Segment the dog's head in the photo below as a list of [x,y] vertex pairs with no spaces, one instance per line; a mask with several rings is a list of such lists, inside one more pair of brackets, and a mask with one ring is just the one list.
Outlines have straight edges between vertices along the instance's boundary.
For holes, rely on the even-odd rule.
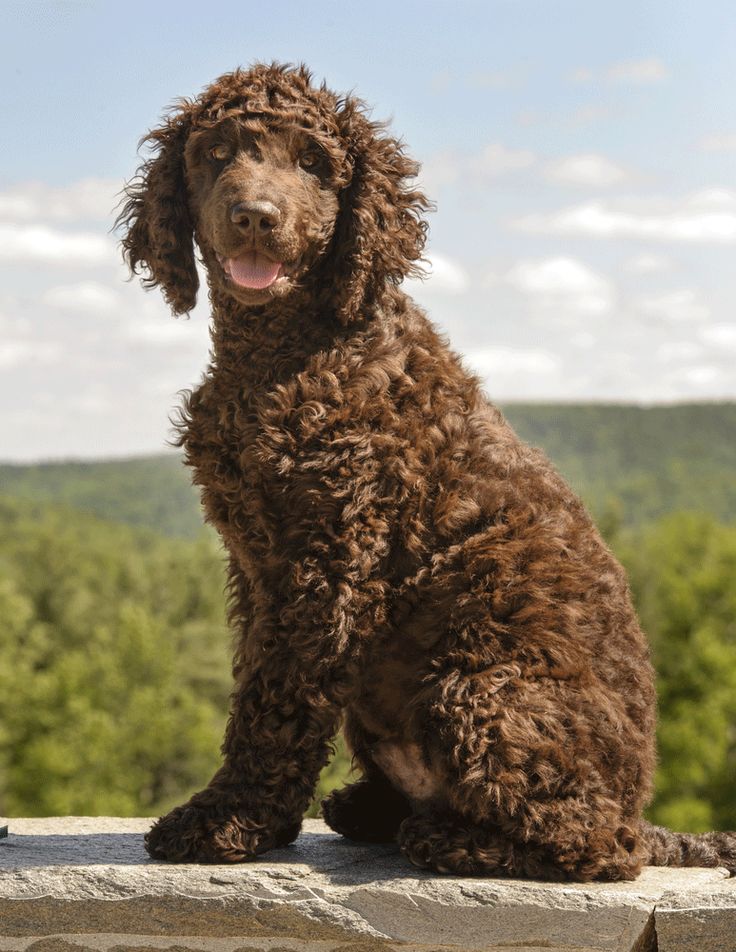
[[244,308],[267,306],[305,288],[342,322],[353,320],[365,306],[380,300],[381,292],[417,271],[427,230],[423,215],[430,203],[410,184],[419,167],[403,153],[401,144],[368,118],[361,101],[312,86],[306,68],[259,65],[222,76],[196,99],[179,101],[163,125],[144,138],[154,152],[126,189],[126,200],[117,222],[125,229],[122,241],[126,261],[134,273],[143,265],[146,286],[160,286],[174,313],[184,313],[195,306],[198,283],[195,260],[195,239],[215,291],[227,294]]

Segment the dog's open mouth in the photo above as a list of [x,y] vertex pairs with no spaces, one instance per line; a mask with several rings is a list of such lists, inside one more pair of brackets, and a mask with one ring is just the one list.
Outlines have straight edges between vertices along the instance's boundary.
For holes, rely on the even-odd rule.
[[282,263],[271,259],[255,250],[251,250],[243,253],[236,257],[226,257],[217,255],[225,272],[236,285],[244,289],[262,290],[268,288],[275,283],[282,274]]

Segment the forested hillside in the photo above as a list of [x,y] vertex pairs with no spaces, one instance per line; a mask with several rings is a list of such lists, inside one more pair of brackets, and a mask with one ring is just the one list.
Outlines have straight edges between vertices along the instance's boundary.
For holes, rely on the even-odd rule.
[[672,511],[684,509],[712,513],[716,518],[727,521],[736,520],[736,404],[732,403],[646,407],[590,405],[516,404],[504,407],[505,414],[524,441],[542,447],[598,517],[615,515],[626,525],[632,526]]
[[229,687],[229,637],[224,625],[222,561],[209,539],[184,543],[51,504],[0,498],[0,815],[98,814],[129,815],[154,811],[209,776],[217,763]]
[[183,465],[180,454],[172,453],[140,458],[87,462],[59,462],[28,465],[0,465],[0,495],[39,501],[43,500],[59,502],[104,518],[136,526],[145,527],[166,535],[193,538],[201,533],[202,525],[197,492],[191,485],[189,473]]

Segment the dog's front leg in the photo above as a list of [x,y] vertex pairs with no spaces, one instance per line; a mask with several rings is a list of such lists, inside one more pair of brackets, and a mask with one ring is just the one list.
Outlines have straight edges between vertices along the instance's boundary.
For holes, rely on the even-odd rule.
[[[302,454],[288,469],[288,481],[281,480],[277,503],[290,515],[288,537],[272,540],[273,549],[244,559],[241,539],[232,547],[230,619],[242,630],[235,664],[236,684],[223,749],[224,763],[207,788],[157,822],[145,840],[150,855],[179,861],[235,862],[250,859],[275,846],[284,845],[296,837],[346,703],[355,684],[355,673],[363,647],[387,620],[385,568],[393,520],[380,512],[376,500],[387,506],[388,486],[373,484],[373,471],[350,445],[328,456],[304,437]],[[252,585],[238,567],[242,562],[257,584]],[[285,422],[271,420],[271,430],[282,432]],[[317,481],[314,475],[317,462],[321,476]],[[324,456],[335,471],[326,468]]]
[[309,669],[309,660],[293,651],[290,659],[286,657],[287,644],[276,644],[242,680],[233,693],[231,713],[223,745],[224,763],[206,788],[159,820],[145,838],[146,848],[152,857],[183,862],[235,862],[247,860],[275,846],[286,845],[298,835],[302,816],[312,795],[321,767],[326,763],[342,706],[336,692],[322,688],[326,670]]
[[231,619],[241,627],[241,639],[235,662],[236,684],[223,746],[224,764],[205,789],[158,821],[146,837],[146,848],[153,857],[183,862],[236,862],[251,859],[270,848],[287,844],[299,834],[302,816],[313,794],[321,768],[328,760],[331,742],[350,689],[358,647],[380,613],[382,590],[366,574],[360,561],[329,546],[315,535],[317,552],[304,557],[288,569],[277,594],[278,609],[271,604],[268,611],[253,612],[253,600],[236,567],[231,566],[235,604],[231,605]]

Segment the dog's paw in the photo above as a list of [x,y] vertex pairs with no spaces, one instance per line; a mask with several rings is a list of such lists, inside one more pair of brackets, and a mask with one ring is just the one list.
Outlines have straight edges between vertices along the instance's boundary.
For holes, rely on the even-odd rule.
[[402,821],[411,812],[408,802],[402,795],[385,784],[363,780],[334,791],[321,802],[322,814],[328,826],[345,837],[362,842],[390,842],[394,839]]
[[298,835],[301,823],[297,822],[277,831],[271,831],[266,825],[232,810],[216,805],[212,807],[197,806],[191,802],[175,809],[159,820],[145,836],[144,841],[146,849],[152,858],[176,862],[231,863],[248,861],[271,848],[288,844]]

